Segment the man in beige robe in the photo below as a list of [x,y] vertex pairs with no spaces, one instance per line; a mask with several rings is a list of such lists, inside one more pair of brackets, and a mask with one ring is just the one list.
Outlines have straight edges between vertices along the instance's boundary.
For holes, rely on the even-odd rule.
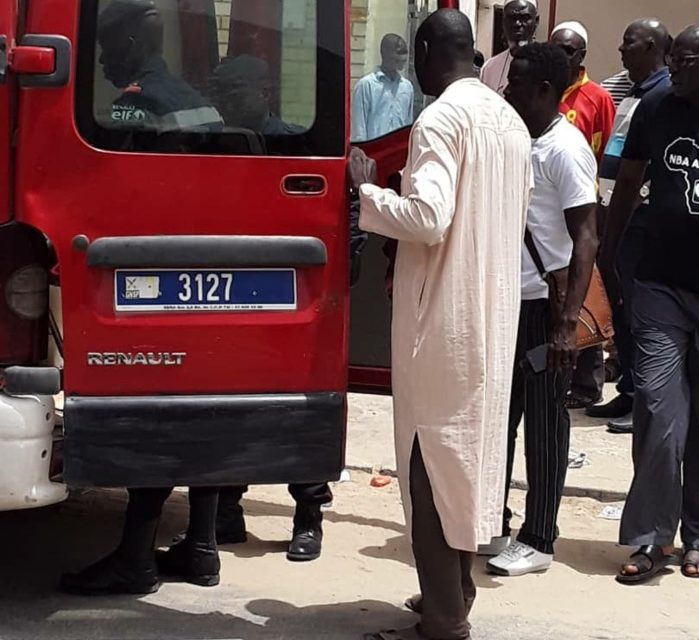
[[507,443],[507,418],[520,303],[521,248],[531,180],[529,134],[516,112],[501,98],[474,78],[472,28],[467,16],[456,10],[440,10],[428,18],[416,34],[416,70],[423,92],[438,99],[419,116],[411,134],[409,158],[402,179],[402,196],[374,185],[375,165],[358,151],[352,152],[350,175],[361,196],[361,228],[399,241],[394,286],[393,333],[393,365],[395,432],[399,479],[421,587],[422,622],[417,629],[376,634],[370,638],[409,638],[463,640],[469,637],[468,613],[476,592],[470,573],[474,552],[501,530]]
[[481,74],[481,81],[503,97],[508,84],[508,75],[514,52],[518,49],[534,41],[536,32],[539,25],[538,0],[505,0],[503,18],[503,30],[509,47],[504,51],[488,60],[483,67]]

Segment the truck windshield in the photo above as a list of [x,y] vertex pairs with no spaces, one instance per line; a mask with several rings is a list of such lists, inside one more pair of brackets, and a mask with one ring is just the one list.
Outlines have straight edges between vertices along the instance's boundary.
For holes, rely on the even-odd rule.
[[78,127],[84,138],[97,147],[120,151],[249,155],[343,156],[345,131],[344,1],[338,0],[82,0],[76,102]]

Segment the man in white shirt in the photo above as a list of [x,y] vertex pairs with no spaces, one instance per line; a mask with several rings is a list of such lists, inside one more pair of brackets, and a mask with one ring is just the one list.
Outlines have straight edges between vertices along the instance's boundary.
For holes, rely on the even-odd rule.
[[508,84],[508,75],[514,52],[519,48],[533,41],[539,23],[538,0],[506,0],[504,8],[503,28],[508,44],[508,49],[487,61],[481,72],[481,81],[502,96]]
[[[557,530],[556,523],[567,469],[570,432],[570,420],[565,401],[576,359],[576,329],[579,313],[589,285],[598,246],[596,223],[597,187],[597,162],[583,134],[558,113],[559,102],[569,83],[569,63],[562,49],[546,44],[532,44],[515,51],[505,96],[522,117],[533,139],[533,165],[534,187],[527,218],[528,237],[523,250],[522,283],[522,303],[510,409],[507,488],[510,484],[518,425],[524,415],[528,490],[525,519],[516,541],[488,563],[487,569],[499,575],[514,576],[548,569],[552,562]],[[521,364],[527,362],[527,354],[539,347],[546,358],[538,369],[536,359],[528,370]],[[503,538],[509,538],[511,512],[506,508]],[[549,301],[549,282],[556,300],[562,300],[559,305]]]
[[378,69],[359,80],[353,92],[352,105],[352,142],[358,142],[375,139],[412,124],[413,114],[414,89],[412,83],[401,75],[408,61],[408,48],[405,39],[395,34],[388,34],[382,39],[381,46],[382,63]]

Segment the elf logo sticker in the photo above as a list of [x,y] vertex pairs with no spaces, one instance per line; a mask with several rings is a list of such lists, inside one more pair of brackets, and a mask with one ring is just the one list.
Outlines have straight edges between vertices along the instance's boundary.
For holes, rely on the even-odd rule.
[[665,165],[669,171],[683,173],[686,185],[686,199],[689,215],[699,215],[699,146],[692,138],[679,138],[668,146],[665,153]]

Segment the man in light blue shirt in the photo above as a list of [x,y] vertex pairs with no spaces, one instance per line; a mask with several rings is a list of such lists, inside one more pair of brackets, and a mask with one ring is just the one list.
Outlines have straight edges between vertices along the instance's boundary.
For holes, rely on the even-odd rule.
[[382,39],[381,46],[382,63],[378,69],[359,80],[353,92],[352,121],[352,141],[356,142],[375,139],[402,128],[413,124],[413,112],[414,90],[412,83],[400,74],[408,60],[408,48],[405,39],[395,34],[388,34]]

